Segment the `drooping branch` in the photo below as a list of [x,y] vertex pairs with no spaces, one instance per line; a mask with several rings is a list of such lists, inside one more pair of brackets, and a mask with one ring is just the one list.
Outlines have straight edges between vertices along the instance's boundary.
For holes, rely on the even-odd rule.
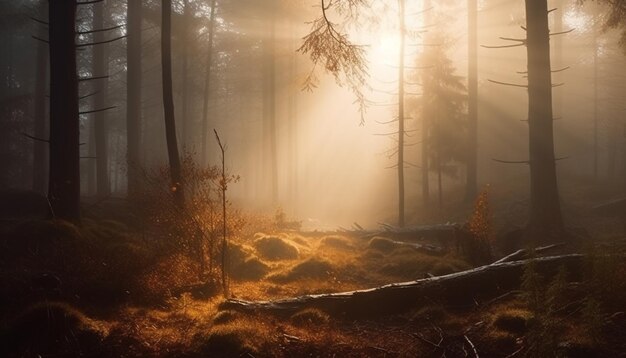
[[488,80],[488,81],[496,84],[508,86],[517,87],[528,88],[528,85],[523,85],[511,83],[497,81],[489,79]]
[[529,160],[517,161],[499,160],[501,159],[492,158],[492,160],[499,163],[510,164],[529,164],[530,162]]
[[107,107],[99,109],[84,111],[80,111],[79,113],[80,115],[87,114],[96,113],[105,111],[113,109],[118,107],[116,106],[109,106],[111,107]]
[[77,34],[81,34],[81,35],[94,33],[111,31],[117,29],[121,28],[125,26],[125,24],[120,24],[122,25],[118,25],[106,28],[98,29],[83,31],[77,31]]
[[127,37],[127,35],[123,35],[115,38],[103,41],[93,42],[89,43],[77,44],[76,47],[79,48],[85,47],[92,46],[109,43],[122,39]]
[[352,43],[349,39],[347,33],[338,30],[338,25],[330,20],[328,12],[334,7],[339,14],[354,14],[359,6],[365,6],[366,2],[362,0],[351,0],[344,2],[337,2],[321,0],[321,16],[312,22],[310,33],[304,37],[302,45],[296,51],[308,55],[313,63],[313,69],[305,79],[304,90],[310,90],[316,88],[319,82],[315,71],[318,65],[322,65],[326,71],[334,76],[336,82],[341,86],[347,86],[355,96],[361,113],[361,122],[364,123],[364,115],[367,105],[362,89],[366,84],[366,79],[368,75],[368,69],[365,50],[362,46]]
[[30,135],[26,133],[20,133],[23,135],[26,137],[27,137],[36,141],[48,143],[50,143],[50,140],[40,138]]

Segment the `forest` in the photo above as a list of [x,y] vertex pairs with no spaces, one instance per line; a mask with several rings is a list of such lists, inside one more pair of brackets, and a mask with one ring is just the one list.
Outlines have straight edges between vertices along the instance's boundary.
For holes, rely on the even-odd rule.
[[626,0],[0,0],[0,215],[0,357],[626,357]]

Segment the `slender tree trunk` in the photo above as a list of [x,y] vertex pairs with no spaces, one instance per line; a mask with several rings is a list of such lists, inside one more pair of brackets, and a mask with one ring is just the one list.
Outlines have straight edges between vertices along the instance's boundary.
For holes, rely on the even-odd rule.
[[205,90],[203,101],[202,142],[201,152],[202,158],[202,165],[206,165],[208,161],[208,152],[207,148],[208,144],[208,133],[209,111],[209,102],[211,91],[211,76],[212,72],[211,69],[213,61],[213,47],[216,18],[216,12],[217,0],[212,0],[211,5],[209,35],[205,67],[205,82],[204,86]]
[[527,227],[527,235],[534,240],[543,241],[554,239],[562,235],[564,231],[559,198],[554,150],[552,102],[552,92],[547,0],[526,0],[528,71],[529,117],[529,142],[531,191],[530,196],[530,208],[529,221]]
[[181,140],[183,148],[190,149],[191,145],[191,139],[193,130],[191,120],[189,117],[189,74],[188,76],[189,60],[188,56],[189,50],[189,27],[188,25],[190,18],[189,0],[183,0],[183,16],[184,20],[181,29],[181,37],[182,41],[181,48],[181,55],[182,59],[181,64],[182,68],[181,71],[182,83],[181,81],[182,93],[181,103],[182,107],[182,116],[181,120],[182,124],[182,133]]
[[[37,49],[37,54],[34,102],[34,134],[36,138],[45,139],[49,137],[46,104],[46,89],[48,73],[48,64],[49,54],[47,45],[38,40]],[[47,194],[48,174],[48,161],[45,159],[48,154],[48,143],[36,140],[32,142],[34,143],[33,171],[33,190],[44,195]],[[40,3],[41,14],[45,14],[47,1],[42,0]],[[45,28],[39,24],[40,29],[39,34],[41,38],[45,38]]]
[[[423,207],[428,207],[430,199],[429,174],[429,135],[430,125],[426,108],[427,107],[425,103],[427,99],[427,95],[426,92],[423,96],[422,117],[421,140],[421,161],[422,169],[421,167],[422,185],[422,193]],[[431,0],[424,0],[423,2],[424,22],[425,26],[430,26],[430,18],[429,14],[431,6]],[[423,70],[427,72],[427,69]]]
[[141,153],[140,155],[141,141],[142,107],[141,103],[142,91],[141,87],[142,83],[142,39],[142,0],[128,0],[127,27],[127,110],[126,115],[127,155],[128,195],[134,195],[139,189],[139,167],[141,164]]
[[263,45],[264,55],[264,71],[263,80],[264,84],[263,121],[265,136],[264,141],[266,143],[266,158],[265,171],[269,170],[270,190],[270,200],[272,205],[278,205],[278,178],[277,155],[276,130],[275,85],[275,35],[276,21],[274,11],[274,0],[270,4],[267,35],[268,35]]
[[295,35],[295,25],[293,19],[290,23],[291,47],[291,54],[289,58],[289,97],[288,110],[289,156],[290,190],[291,194],[290,196],[293,217],[298,217],[298,109],[298,91],[293,90],[293,86],[297,81],[297,64],[298,56],[296,56],[297,42],[297,38]]
[[598,18],[597,9],[594,9],[593,32],[593,44],[594,48],[593,61],[593,174],[594,180],[598,180],[599,144],[599,119],[598,112],[599,114],[598,99],[598,71],[599,63],[598,54],[599,50],[598,37]]
[[184,192],[183,188],[180,157],[177,143],[174,106],[173,97],[172,74],[171,47],[171,0],[162,0],[162,23],[161,46],[162,74],[163,97],[164,109],[164,116],[167,146],[170,167],[171,183],[170,187],[173,193],[176,204],[180,206],[184,206]]
[[[107,118],[106,112],[96,112],[93,117],[95,134],[95,143],[97,182],[97,196],[101,198],[110,195],[110,186],[108,168],[108,148],[107,143],[108,139]],[[108,72],[108,44],[101,44],[95,46],[93,50],[93,74],[96,76],[105,76]],[[94,109],[100,109],[105,107],[108,87],[108,80],[104,80],[96,81],[94,100]],[[93,17],[93,30],[104,29],[104,8],[107,2],[102,2],[94,4]],[[104,32],[96,32],[94,35],[94,42],[101,42],[105,40]]]
[[[565,0],[556,0],[553,7],[558,9],[552,13],[554,13],[554,27],[553,32],[560,32],[564,31],[563,24],[563,16],[566,10],[566,4]],[[560,69],[564,67],[563,54],[563,36],[556,36],[551,39],[554,44],[554,51],[555,57],[553,62],[553,68]],[[562,105],[563,103],[563,89],[555,90],[553,101],[554,115],[557,116],[561,116],[563,111]]]
[[95,160],[96,156],[96,145],[95,141],[96,136],[95,119],[94,121],[95,116],[92,116],[88,122],[87,158],[84,158],[83,162],[87,168],[87,183],[84,195],[91,196],[96,194],[97,181],[96,162]]
[[405,223],[405,201],[404,172],[404,149],[405,125],[404,104],[405,90],[404,86],[405,58],[405,37],[406,33],[405,18],[405,0],[398,0],[399,10],[399,31],[400,38],[399,61],[398,86],[399,105],[398,106],[398,188],[399,198],[398,202],[399,206],[398,215],[398,223],[399,227],[404,227]]
[[50,99],[50,164],[49,197],[55,216],[63,219],[74,220],[80,220],[79,116],[78,99],[78,83],[76,67],[75,30],[76,8],[76,1],[50,1],[49,6],[49,37],[51,78]]
[[477,21],[478,7],[477,0],[468,0],[467,4],[468,12],[468,137],[468,146],[467,169],[465,201],[469,203],[473,202],[477,194],[477,162],[478,140],[478,87],[477,74],[478,70],[477,61],[478,48],[477,41]]

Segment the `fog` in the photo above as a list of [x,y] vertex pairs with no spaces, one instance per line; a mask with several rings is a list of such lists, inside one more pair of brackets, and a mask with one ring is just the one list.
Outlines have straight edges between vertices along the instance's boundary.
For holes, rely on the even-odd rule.
[[[210,25],[210,1],[173,2],[173,87],[179,149],[190,151],[201,165],[219,165],[220,153],[212,131],[216,129],[226,146],[227,172],[241,178],[229,187],[229,199],[244,210],[272,212],[280,209],[293,218],[315,227],[351,226],[354,221],[366,226],[395,221],[398,202],[397,145],[399,32],[397,3],[376,3],[359,9],[356,17],[330,9],[328,15],[353,44],[362,46],[367,67],[365,82],[360,88],[364,96],[364,112],[344,77],[343,86],[320,63],[316,64],[299,48],[321,10],[318,2],[283,2],[272,11],[259,1],[217,1],[209,90],[205,89],[206,58]],[[626,166],[624,79],[626,58],[618,44],[620,32],[603,27],[608,9],[595,3],[577,4],[573,1],[550,13],[552,27],[560,15],[564,33],[551,38],[553,98],[555,155],[564,200],[582,183],[612,187],[614,195],[620,194]],[[526,47],[487,48],[511,44],[499,38],[524,38],[525,13],[521,1],[479,1],[478,24],[478,187],[489,184],[494,192],[516,200],[528,200],[528,165],[504,163],[528,161],[528,90],[492,82],[525,85]],[[405,179],[408,221],[423,222],[435,210],[439,221],[450,219],[434,198],[431,207],[421,203],[421,72],[418,60],[431,46],[442,46],[462,84],[467,85],[468,56],[466,3],[440,2],[425,10],[422,1],[406,2],[405,95],[406,116]],[[30,18],[45,18],[45,8],[26,0],[4,3],[2,35],[6,50],[1,56],[3,72],[3,188],[32,188],[33,140],[23,134],[33,134],[34,72],[40,24]],[[141,168],[167,165],[161,96],[159,3],[146,1],[143,8],[142,37]],[[106,106],[116,107],[106,111],[109,174],[112,196],[126,196],[126,38],[107,44]],[[93,114],[81,114],[81,194],[86,197],[94,196]],[[445,209],[463,203],[464,161],[455,159],[448,164],[449,174],[443,176],[443,200]],[[105,26],[125,24],[125,2],[108,1]],[[78,51],[78,75],[95,77],[90,66],[91,47]],[[78,6],[78,29],[90,29],[92,13],[89,6]],[[79,86],[81,95],[93,92],[93,80]],[[430,171],[431,195],[436,199],[436,172]],[[314,87],[305,88],[306,78],[313,72],[318,80]],[[128,28],[121,26],[106,37],[126,36]],[[427,43],[437,33],[446,37],[445,44]],[[208,100],[208,121],[203,128],[203,100]],[[89,101],[81,101],[81,111],[93,109]],[[90,35],[78,35],[78,41],[90,41]]]

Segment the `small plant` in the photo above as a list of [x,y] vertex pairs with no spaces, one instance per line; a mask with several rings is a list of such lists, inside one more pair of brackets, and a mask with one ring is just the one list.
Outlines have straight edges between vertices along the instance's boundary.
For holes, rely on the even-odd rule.
[[493,236],[492,216],[489,201],[489,186],[486,186],[480,193],[474,204],[473,211],[465,227],[465,229],[469,235],[465,235],[464,242],[461,243],[463,250],[469,261],[475,264],[484,264],[492,261],[492,253],[491,248],[493,240]]

